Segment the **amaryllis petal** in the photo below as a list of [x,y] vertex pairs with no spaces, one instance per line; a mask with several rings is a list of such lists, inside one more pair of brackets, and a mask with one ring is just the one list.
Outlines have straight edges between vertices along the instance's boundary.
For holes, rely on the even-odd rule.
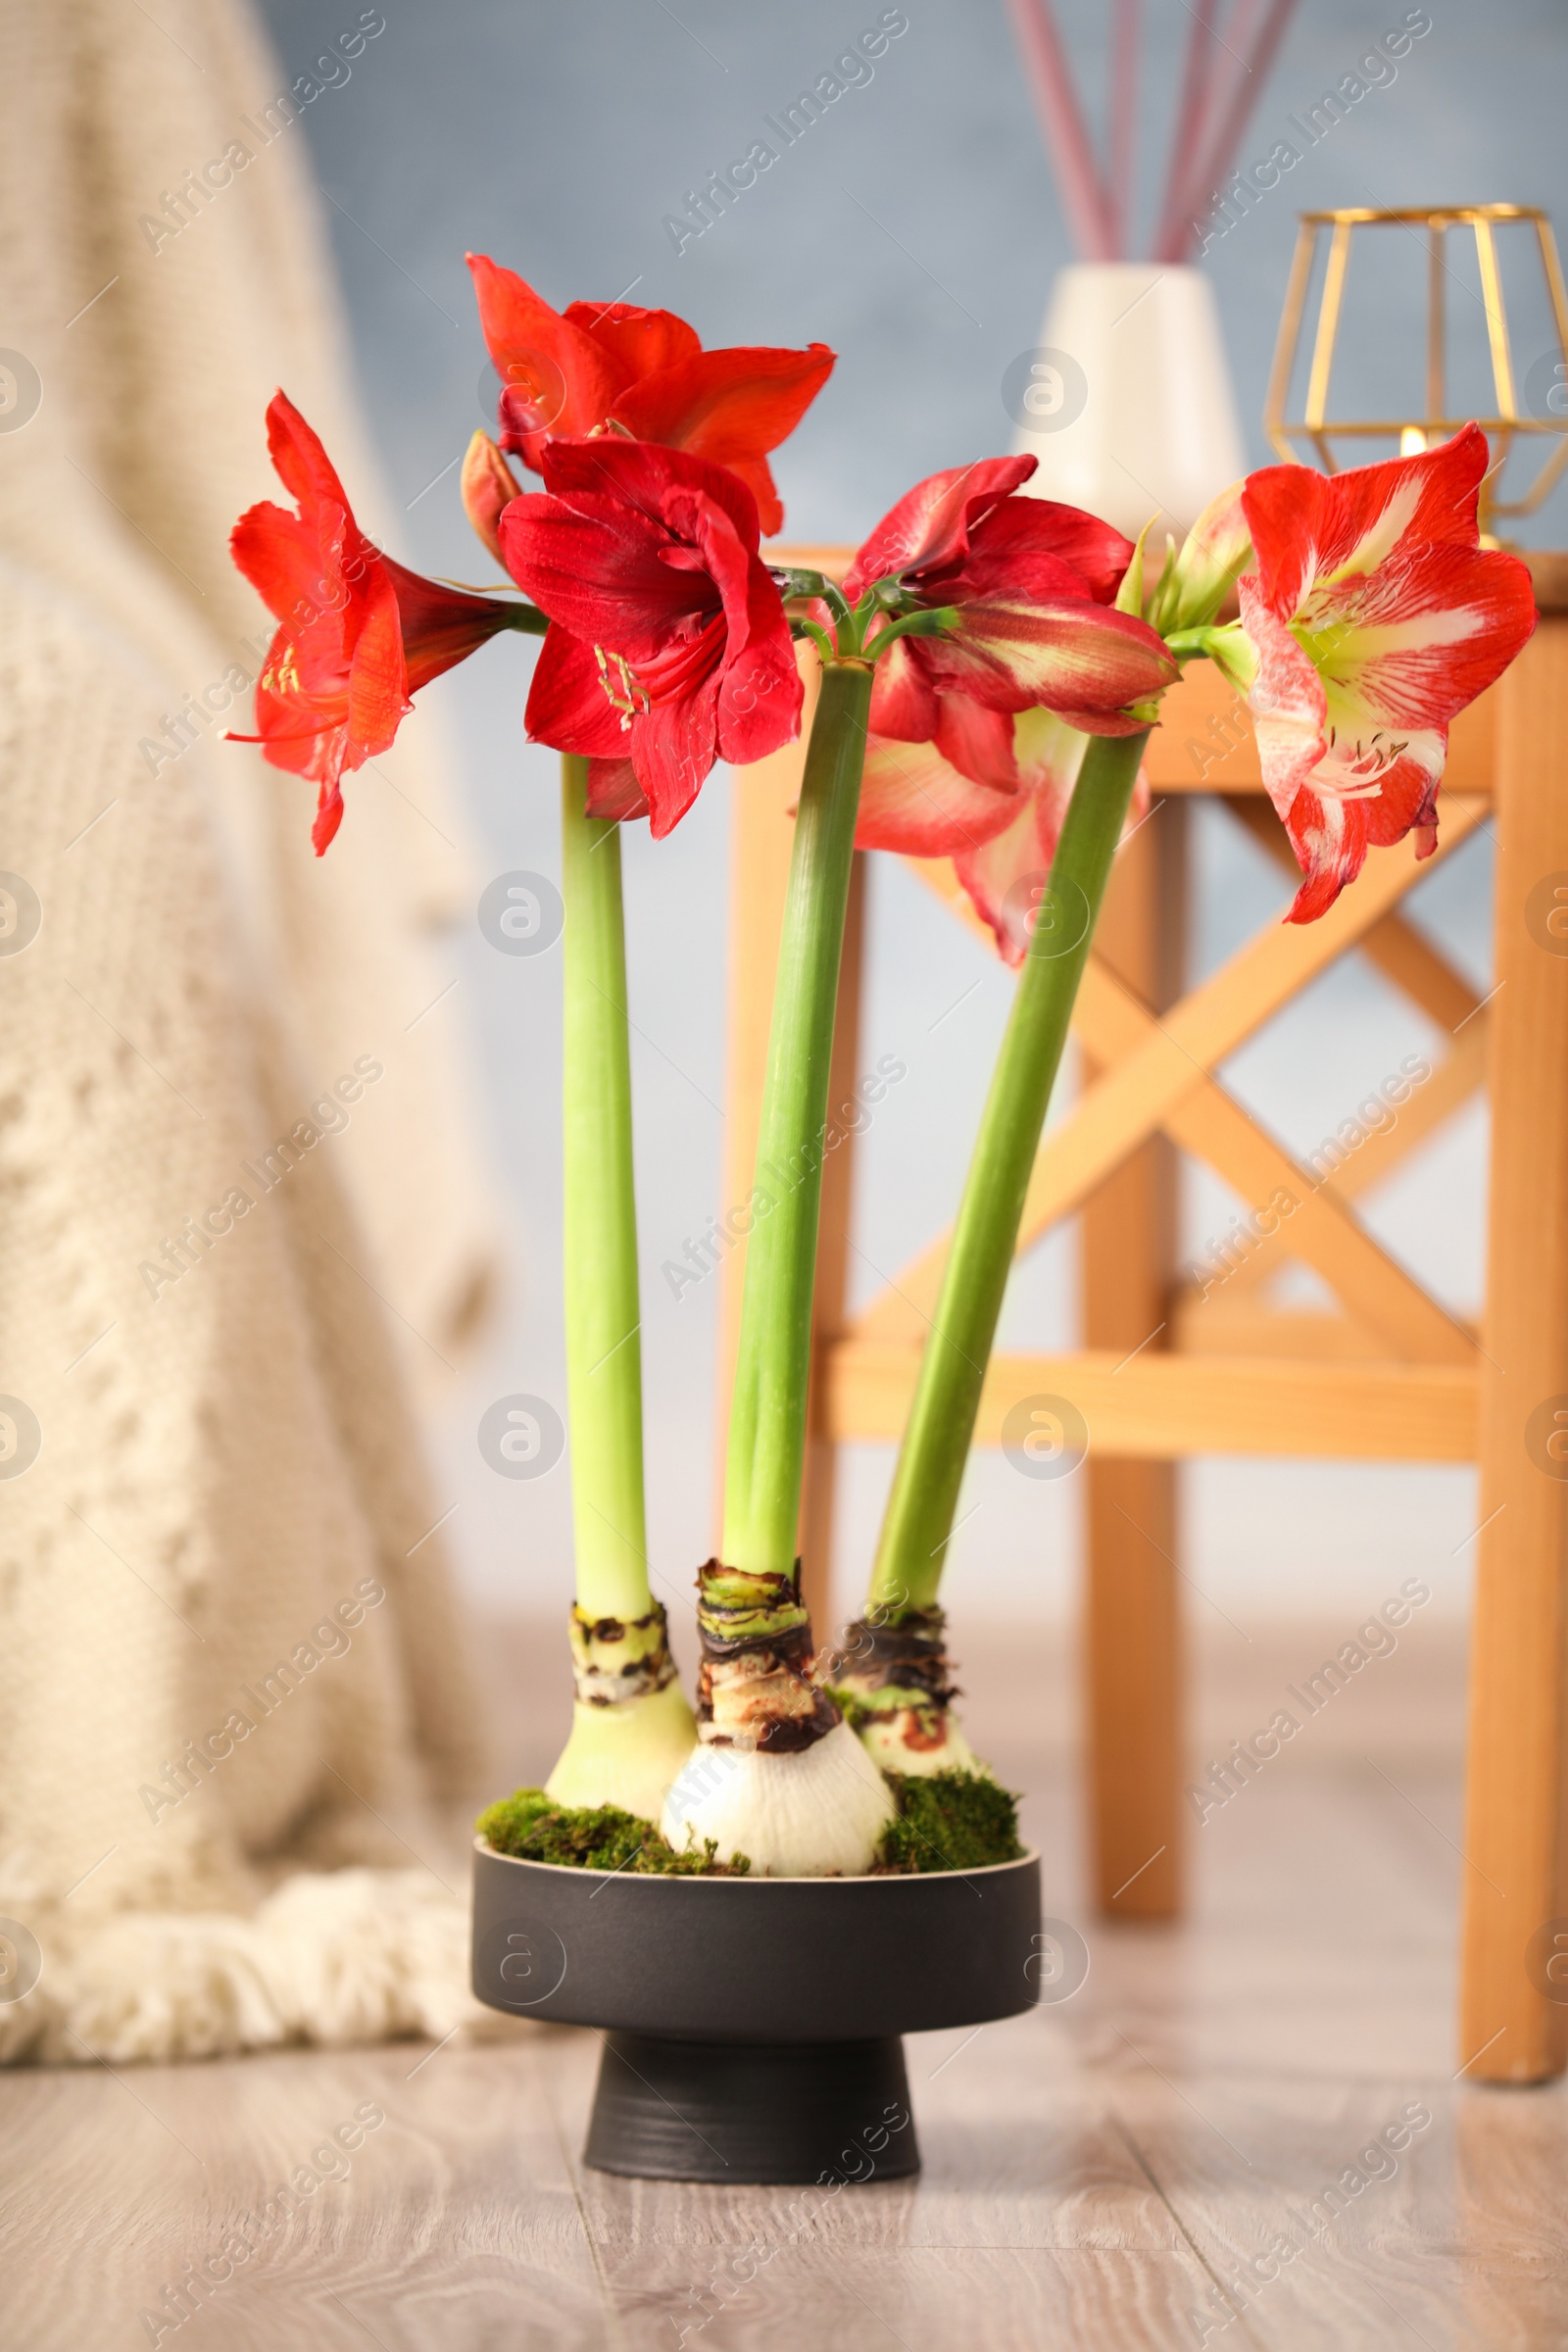
[[394,590],[409,694],[415,692],[468,656],[490,636],[509,625],[508,608],[504,604],[425,578],[384,555],[380,561]]
[[1239,584],[1243,630],[1256,660],[1249,697],[1264,784],[1279,815],[1286,819],[1295,798],[1327,754],[1327,694],[1314,664],[1284,622],[1276,618],[1255,581],[1248,575]]
[[1479,489],[1490,462],[1486,434],[1473,422],[1436,450],[1330,476],[1298,466],[1264,468],[1247,478],[1242,501],[1256,554],[1257,573],[1275,610],[1294,610],[1314,586],[1330,583],[1352,572],[1365,574],[1413,548],[1446,542],[1475,548],[1478,538],[1477,508]]
[[933,740],[938,751],[974,783],[1004,791],[1016,790],[1019,780],[1014,752],[1014,722],[1010,715],[996,710],[966,695],[956,693],[940,696]]
[[586,814],[601,821],[631,821],[649,815],[649,805],[636,776],[631,759],[589,759],[586,793]]
[[[978,544],[968,552],[960,571],[953,574],[922,573],[917,586],[924,602],[931,606],[963,605],[1003,598],[1010,602],[1049,602],[1066,598],[1110,604],[1112,599],[1091,600],[1084,575],[1054,551],[1023,547],[1017,549],[982,547]],[[1016,505],[1041,504],[1020,499]]]
[[1050,707],[1052,713],[1076,730],[1089,734],[1114,738],[1144,732],[1150,724],[1148,716],[1133,712],[1103,712],[1092,709],[1078,710],[1065,704]]
[[[1008,760],[1018,781],[1003,790],[973,780],[943,756],[934,743],[910,744],[871,735],[867,749],[857,836],[858,846],[923,858],[952,857],[959,880],[1008,964],[1021,963],[1043,904],[1049,919],[1066,920],[1068,909],[1054,909],[1046,894],[1050,868],[1088,740],[1048,710],[1034,709],[1003,722],[1010,737]],[[1141,773],[1127,823],[1135,826],[1149,810],[1149,786]]]
[[506,420],[502,448],[518,452],[536,471],[545,435],[585,433],[600,425],[628,377],[622,361],[583,327],[558,315],[521,277],[480,254],[466,257],[473,279],[485,343],[503,387]]
[[[550,495],[516,499],[501,519],[502,552],[512,575],[552,618],[586,640],[638,664],[655,661],[697,622],[725,606],[732,625],[745,629],[750,597],[749,574],[759,542],[758,516],[750,495],[729,470],[655,445],[608,439],[550,443],[542,461]],[[783,614],[775,589],[769,609]]]
[[945,758],[933,742],[912,743],[872,735],[868,736],[856,836],[857,846],[926,858],[946,857],[976,848],[1014,819],[1018,800],[1016,792],[975,782]]
[[1390,846],[1413,830],[1417,859],[1432,855],[1436,846],[1437,787],[1446,749],[1446,730],[1439,732],[1436,767],[1407,755],[1383,773],[1376,798],[1353,798],[1306,785],[1299,789],[1284,821],[1304,879],[1284,919],[1297,924],[1318,919],[1361,870],[1369,846]]
[[939,567],[922,571],[922,580],[930,580],[930,602],[941,602],[1006,592],[1030,597],[1087,593],[1097,602],[1111,605],[1135,548],[1122,533],[1080,509],[1035,498],[1009,497],[984,514],[970,530],[958,577],[938,591]]
[[[956,852],[954,867],[977,911],[991,927],[1004,959],[1014,968],[1021,963],[1039,922],[1052,926],[1045,945],[1066,951],[1082,936],[1083,906],[1060,903],[1050,891],[1048,876],[1087,746],[1087,738],[1049,711],[1034,709],[1015,719],[1014,755],[1022,783],[1007,823],[982,844]],[[1149,811],[1150,796],[1147,779],[1141,769],[1127,817],[1127,830],[1135,829]]]
[[[230,536],[230,551],[236,565],[279,620],[288,617],[297,632],[331,610],[326,601],[330,591],[323,577],[322,516],[318,508],[315,518],[318,528],[308,528],[301,518],[270,501],[262,501],[248,510],[237,521]],[[328,543],[328,553],[340,546],[347,513],[340,508]]]
[[[691,545],[666,549],[663,560],[669,567],[707,577],[717,588],[730,637],[733,660],[749,643],[753,616],[755,542],[749,544],[751,516],[747,516],[747,537],[738,530],[730,511],[710,497],[706,489],[692,489],[681,499],[671,499],[667,511],[675,527],[691,534]],[[766,571],[756,565],[756,571],[765,583],[762,610],[769,620],[779,606],[778,593]]]
[[[1242,623],[1258,659],[1250,697],[1262,780],[1289,835],[1304,879],[1285,922],[1315,922],[1361,870],[1372,840],[1399,840],[1402,819],[1432,808],[1448,737],[1445,730],[1419,747],[1426,760],[1410,758],[1407,739],[1378,766],[1335,757],[1328,736],[1328,694],[1312,661],[1263,602],[1256,582],[1242,580]],[[1386,810],[1378,807],[1384,793],[1395,793]]]
[[1284,919],[1300,924],[1320,918],[1360,871],[1367,850],[1365,804],[1318,794],[1306,786],[1299,793],[1285,823],[1303,880]]
[[346,765],[359,765],[362,759],[389,749],[402,717],[408,713],[411,687],[403,646],[397,596],[386,564],[378,566],[380,576],[368,578],[346,616],[345,644],[348,657],[346,723],[350,748],[361,756],[345,760]]
[[1074,723],[1098,732],[1125,733],[1147,722],[1122,716],[1124,706],[1157,695],[1178,678],[1178,667],[1155,633],[1144,621],[1084,600],[1065,599],[1030,604],[994,599],[959,606],[948,636],[918,642],[917,655],[940,690],[964,692],[997,710],[1017,711],[1037,705],[1074,712]]
[[717,757],[717,710],[721,678],[716,661],[685,693],[654,701],[652,708],[639,716],[632,729],[632,757],[638,782],[649,804],[651,831],[655,839],[663,838],[690,808]]
[[728,467],[747,488],[756,502],[761,535],[765,538],[775,537],[783,528],[784,512],[766,457],[727,460]]
[[842,585],[852,604],[874,580],[951,564],[967,550],[970,523],[1032,476],[1039,462],[1030,456],[980,461],[963,467],[946,469],[919,482],[885,515],[859,549]]
[[349,503],[340,479],[319,439],[291,402],[279,391],[269,405],[267,418],[269,455],[281,482],[305,511],[326,500],[349,515]]
[[[587,643],[605,646],[632,661],[653,659],[682,627],[693,609],[692,581],[660,561],[668,537],[654,520],[630,510],[609,490],[572,501],[545,493],[527,494],[511,503],[500,520],[502,557],[513,577],[551,618]],[[715,609],[719,601],[715,592],[708,600]]]
[[753,558],[749,565],[747,609],[744,639],[734,620],[730,625],[730,652],[722,673],[717,711],[717,740],[720,757],[735,765],[751,765],[798,734],[805,694],[793,641],[777,624],[778,594],[765,568]]
[[601,304],[572,302],[562,315],[567,322],[585,332],[610,357],[625,385],[694,356],[702,350],[699,336],[687,322],[669,311],[645,309],[620,303]]
[[1446,751],[1446,726],[1400,731],[1369,729],[1359,737],[1333,723],[1334,698],[1292,633],[1263,607],[1254,581],[1243,579],[1243,623],[1257,654],[1257,667],[1250,698],[1263,781],[1291,838],[1305,879],[1286,918],[1296,923],[1316,919],[1361,869],[1369,846],[1393,844],[1414,826],[1428,837],[1418,843],[1417,855],[1430,855],[1436,840],[1436,793]]
[[[1050,868],[1088,738],[1062,725],[1048,712],[1032,712],[1018,722],[1034,729],[1034,756],[1028,762],[1029,776],[1006,825],[982,844],[959,851],[955,858],[955,870],[981,918],[990,925],[1004,962],[1017,968],[1027,952],[1034,925],[1048,897]],[[1048,906],[1047,920],[1059,910]]]
[[896,640],[886,653],[878,657],[874,667],[869,724],[870,732],[912,743],[932,739],[939,717],[939,696],[928,674],[916,663],[913,640],[906,636]]
[[1395,727],[1447,722],[1498,677],[1535,628],[1535,604],[1529,573],[1517,560],[1499,551],[1481,551],[1446,542],[1410,550],[1370,575],[1350,575],[1314,593],[1296,626],[1330,690],[1374,721]]
[[[1360,871],[1369,846],[1392,846],[1413,830],[1417,859],[1430,856],[1437,846],[1437,792],[1446,756],[1447,728],[1444,726],[1405,733],[1392,759],[1360,765],[1334,751],[1307,769],[1288,798],[1273,795],[1305,878],[1286,917],[1294,923],[1316,919]],[[1259,724],[1258,735],[1266,779],[1282,774],[1289,744],[1278,721],[1271,718]]]
[[328,787],[323,787],[312,824],[311,837],[313,849],[318,857],[322,856],[335,838],[345,812],[345,806],[339,784],[334,782]]
[[736,464],[766,455],[792,432],[835,365],[835,355],[827,345],[813,344],[807,350],[736,347],[695,354],[634,383],[613,404],[610,419],[634,438],[685,449],[715,464]]
[[1434,855],[1437,844],[1437,798],[1447,750],[1447,729],[1439,729],[1411,742],[1408,750],[1382,776],[1379,796],[1362,804],[1367,813],[1369,845],[1378,847],[1393,846],[1410,834],[1418,862]]
[[546,633],[530,686],[524,720],[530,740],[548,744],[559,751],[594,759],[620,760],[629,759],[629,717],[611,703],[602,659],[592,647],[553,621]]
[[650,520],[661,514],[664,500],[679,490],[702,493],[725,511],[747,550],[756,552],[760,537],[755,503],[731,468],[674,449],[607,436],[552,442],[544,467],[545,488],[564,498],[606,492]]

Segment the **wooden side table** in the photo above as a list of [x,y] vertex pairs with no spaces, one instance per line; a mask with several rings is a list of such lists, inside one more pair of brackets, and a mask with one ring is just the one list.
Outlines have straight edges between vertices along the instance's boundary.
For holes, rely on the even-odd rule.
[[[1533,559],[1543,622],[1514,668],[1452,728],[1439,858],[1488,823],[1497,836],[1495,981],[1485,1001],[1397,908],[1422,874],[1409,844],[1378,852],[1323,921],[1302,928],[1271,922],[1204,982],[1181,994],[1185,808],[1196,794],[1213,795],[1285,864],[1291,853],[1265,797],[1247,710],[1210,664],[1197,663],[1168,697],[1146,762],[1155,811],[1123,850],[1074,1018],[1085,1063],[1080,1099],[1041,1144],[1020,1232],[1020,1254],[1064,1215],[1083,1211],[1085,1345],[1061,1355],[998,1353],[984,1390],[976,1443],[997,1446],[1008,1407],[1041,1393],[1070,1398],[1090,1425],[1087,1641],[1092,1837],[1102,1908],[1113,1916],[1169,1917],[1181,1905],[1183,1741],[1175,1464],[1200,1452],[1481,1462],[1467,1806],[1461,2058],[1470,2079],[1537,2082],[1568,2061],[1568,558]],[[1397,1121],[1326,1175],[1298,1164],[1212,1073],[1342,954],[1365,954],[1451,1041]],[[852,1145],[825,1168],[803,1553],[818,1623],[828,1607],[832,1489],[838,1446],[900,1437],[948,1245],[939,1235],[853,1320],[846,1309]],[[1352,1204],[1483,1085],[1493,1114],[1487,1299],[1479,1332],[1459,1323],[1369,1235]],[[801,745],[735,778],[725,1198],[750,1191]],[[1207,1297],[1173,1278],[1172,1216],[1175,1151],[1204,1158],[1250,1206],[1288,1196],[1296,1205]],[[854,1082],[861,977],[863,873],[857,876],[843,968],[833,1100]],[[1281,1311],[1265,1301],[1266,1275],[1290,1256],[1311,1265],[1340,1301],[1334,1312]],[[733,1356],[744,1255],[739,1247],[722,1261],[721,1396]],[[963,921],[975,920],[946,861],[909,861]],[[781,560],[841,570],[847,549],[781,550]]]

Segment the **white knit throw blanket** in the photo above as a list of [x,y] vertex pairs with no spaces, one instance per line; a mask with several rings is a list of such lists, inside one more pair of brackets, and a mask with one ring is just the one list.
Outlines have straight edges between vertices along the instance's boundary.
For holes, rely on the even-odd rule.
[[474,1785],[473,1701],[411,1400],[414,1378],[445,1380],[492,1273],[490,1209],[475,1178],[453,1009],[432,925],[472,895],[422,714],[410,741],[350,784],[351,811],[331,857],[316,862],[307,843],[314,789],[215,739],[220,724],[244,726],[269,618],[227,561],[227,530],[245,504],[272,494],[262,413],[279,382],[325,437],[368,527],[400,548],[347,401],[301,125],[274,104],[287,81],[237,0],[161,0],[155,17],[115,0],[7,0],[0,25],[0,2057],[122,2061],[453,2028],[466,2013],[463,1877],[428,1870],[431,1805]]

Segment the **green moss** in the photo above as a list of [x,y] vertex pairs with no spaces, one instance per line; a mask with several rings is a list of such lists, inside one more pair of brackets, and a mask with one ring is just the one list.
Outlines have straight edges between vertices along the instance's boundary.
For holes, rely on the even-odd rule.
[[739,1854],[728,1864],[716,1860],[716,1840],[707,1840],[703,1854],[677,1852],[653,1824],[612,1806],[579,1809],[558,1806],[542,1788],[522,1788],[487,1808],[476,1821],[477,1832],[495,1851],[521,1859],[634,1875],[745,1875],[751,1865]]
[[983,1867],[1018,1859],[1023,1851],[1017,1833],[1017,1797],[987,1776],[949,1772],[926,1777],[886,1775],[898,1811],[879,1845],[877,1868],[886,1873],[931,1873]]
[[[603,1872],[642,1875],[745,1875],[751,1866],[744,1855],[725,1865],[716,1859],[716,1841],[707,1840],[702,1854],[677,1852],[652,1824],[614,1807],[576,1809],[559,1806],[540,1788],[523,1788],[484,1810],[475,1827],[493,1850],[519,1858]],[[930,1776],[886,1775],[898,1810],[879,1846],[875,1871],[892,1875],[975,1869],[1018,1859],[1023,1850],[1017,1836],[1016,1797],[988,1777],[953,1772]]]

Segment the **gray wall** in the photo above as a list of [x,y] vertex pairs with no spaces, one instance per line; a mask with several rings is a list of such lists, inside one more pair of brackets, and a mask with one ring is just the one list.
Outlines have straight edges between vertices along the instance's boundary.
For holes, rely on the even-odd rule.
[[[399,553],[429,571],[483,576],[449,475],[425,492],[480,420],[484,356],[461,256],[474,246],[522,270],[553,302],[622,295],[690,316],[708,343],[830,341],[841,355],[833,381],[776,466],[793,536],[855,539],[922,472],[1005,447],[1011,430],[998,389],[1008,361],[1035,342],[1053,272],[1072,256],[1000,0],[906,0],[907,32],[714,228],[677,255],[661,223],[704,172],[734,155],[878,13],[808,0],[767,11],[721,0],[577,0],[576,6],[384,0],[386,29],[306,118],[344,286],[365,398],[408,520]],[[672,1599],[710,1545],[711,1287],[673,1299],[658,1269],[721,1202],[717,1160],[728,779],[718,775],[669,842],[628,839],[654,1565]],[[1568,21],[1553,0],[1433,1],[1431,32],[1209,257],[1253,460],[1267,456],[1257,418],[1298,208],[1510,198],[1562,213]],[[554,1605],[570,1586],[565,1469],[532,1486],[492,1477],[473,1443],[482,1406],[510,1390],[563,1396],[558,1265],[558,965],[495,956],[472,931],[458,943],[490,1136],[514,1223],[519,1275],[503,1329],[450,1399],[437,1434],[455,1539],[471,1583],[522,1605]],[[866,1293],[952,1211],[1009,985],[905,874],[885,866],[875,877],[867,1058],[895,1052],[910,1071],[881,1110],[862,1156],[857,1285]],[[1460,1603],[1474,1520],[1469,1473],[1205,1463],[1187,1479],[1190,1571],[1225,1609],[1362,1607],[1417,1565]],[[1236,1062],[1230,1078],[1298,1149],[1310,1147],[1430,1033],[1365,973],[1345,970]],[[527,655],[507,643],[429,693],[457,726],[470,805],[489,869],[556,870],[554,761],[520,742]],[[1032,1485],[994,1456],[975,1463],[954,1554],[953,1598],[963,1609],[1065,1605],[1076,1561],[1076,1484]],[[1462,1309],[1479,1298],[1485,1131],[1474,1114],[1367,1211],[1383,1237]],[[1244,155],[1261,155],[1404,9],[1307,0],[1258,100]],[[1336,389],[1357,403],[1418,401],[1422,254],[1390,231]],[[1197,966],[1209,965],[1281,902],[1274,880],[1216,817],[1202,826]],[[1486,970],[1487,844],[1480,841],[1422,889],[1421,918],[1477,976]],[[1016,1280],[1004,1336],[1045,1346],[1072,1337],[1071,1251],[1059,1243]],[[1175,0],[1152,0],[1154,41],[1145,86],[1152,204],[1188,17]],[[358,15],[356,8],[269,0],[265,12],[291,74]],[[871,1543],[888,1456],[869,1448],[848,1480],[842,1554],[852,1583]],[[1108,9],[1067,0],[1062,11],[1089,88],[1099,90]],[[1479,349],[1480,294],[1456,257],[1450,298],[1455,352]],[[1195,1176],[1186,1210],[1194,1250],[1229,1210],[1222,1188]],[[1519,329],[1525,366],[1543,347],[1542,314],[1525,305]],[[1562,542],[1568,517],[1558,497],[1532,535]]]

